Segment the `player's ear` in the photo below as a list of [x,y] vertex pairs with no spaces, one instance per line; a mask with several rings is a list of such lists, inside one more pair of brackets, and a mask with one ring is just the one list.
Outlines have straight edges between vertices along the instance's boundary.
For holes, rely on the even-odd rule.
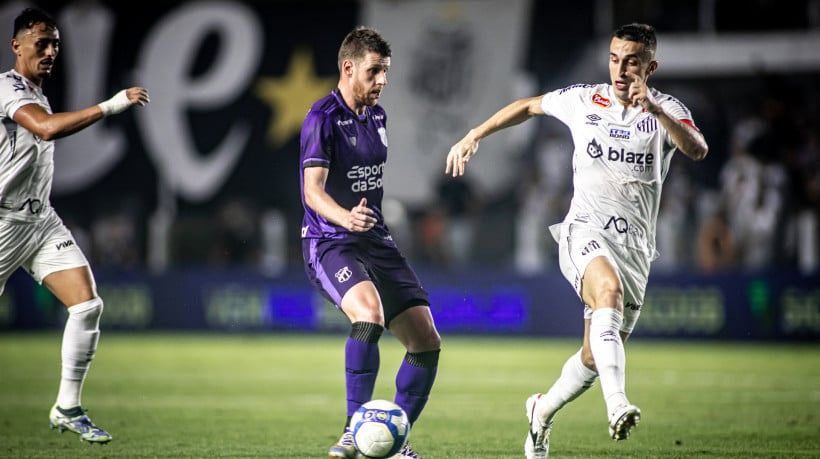
[[650,63],[647,70],[647,77],[656,71],[659,65],[658,61],[654,60],[650,62]]
[[342,72],[349,77],[352,76],[354,64],[352,60],[345,59],[342,63]]

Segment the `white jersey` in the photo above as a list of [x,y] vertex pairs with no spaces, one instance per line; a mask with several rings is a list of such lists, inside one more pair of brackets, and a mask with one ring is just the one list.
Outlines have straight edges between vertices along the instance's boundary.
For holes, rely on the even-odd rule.
[[29,104],[37,104],[44,108],[48,113],[52,113],[50,105],[41,88],[12,69],[0,75],[0,120],[4,129],[0,129],[0,219],[23,222],[39,221],[44,214],[43,209],[49,206],[49,199],[52,183],[54,166],[53,161],[54,141],[46,141],[14,122],[13,117],[18,109]]
[[[676,148],[667,132],[655,117],[638,106],[626,108],[618,102],[610,84],[580,84],[549,92],[542,97],[541,105],[545,113],[558,119],[570,128],[574,145],[573,162],[573,182],[574,192],[570,207],[563,223],[583,226],[601,231],[613,243],[640,250],[651,259],[656,258],[655,243],[656,223],[660,202],[662,185],[667,175],[672,156]],[[690,112],[679,100],[650,88],[656,100],[670,117],[683,120],[694,127]],[[557,237],[559,224],[550,229]]]

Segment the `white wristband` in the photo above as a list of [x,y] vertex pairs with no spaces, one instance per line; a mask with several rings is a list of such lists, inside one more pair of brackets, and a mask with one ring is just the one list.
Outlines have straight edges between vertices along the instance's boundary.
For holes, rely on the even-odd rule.
[[104,116],[118,114],[124,111],[132,105],[126,94],[126,90],[121,90],[109,99],[98,104],[103,113]]

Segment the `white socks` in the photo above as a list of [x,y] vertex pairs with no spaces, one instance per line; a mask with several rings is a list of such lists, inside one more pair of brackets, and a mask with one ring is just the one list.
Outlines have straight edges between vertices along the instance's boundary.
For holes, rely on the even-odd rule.
[[82,386],[91,362],[96,352],[99,335],[99,322],[103,307],[103,302],[99,297],[67,308],[68,316],[65,326],[62,343],[62,375],[56,404],[61,408],[66,409],[81,406],[81,396]]
[[545,424],[549,424],[559,409],[579,396],[592,386],[598,375],[595,371],[590,369],[583,364],[581,358],[581,350],[571,356],[564,364],[561,374],[547,393],[544,394],[536,405],[536,413]]
[[628,403],[625,393],[625,354],[622,340],[620,336],[620,327],[623,321],[623,314],[613,308],[600,308],[593,312],[590,325],[590,345],[600,379],[603,394],[607,407],[607,412],[609,416],[619,407]]

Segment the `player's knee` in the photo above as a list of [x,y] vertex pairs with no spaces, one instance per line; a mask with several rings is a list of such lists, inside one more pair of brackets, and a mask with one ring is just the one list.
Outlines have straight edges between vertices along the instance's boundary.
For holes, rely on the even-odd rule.
[[623,290],[619,281],[609,281],[602,284],[599,289],[595,293],[595,309],[602,307],[613,307],[619,310],[622,310],[623,304]]
[[422,343],[423,348],[430,350],[439,350],[441,346],[441,338],[439,334],[435,328],[430,329]]
[[351,328],[350,337],[358,341],[366,343],[374,343],[378,342],[384,330],[384,327],[377,323],[361,321],[357,321],[352,324]]
[[69,314],[77,315],[81,314],[86,317],[97,319],[101,316],[104,308],[104,301],[99,297],[95,296],[90,300],[75,304],[67,307]]

